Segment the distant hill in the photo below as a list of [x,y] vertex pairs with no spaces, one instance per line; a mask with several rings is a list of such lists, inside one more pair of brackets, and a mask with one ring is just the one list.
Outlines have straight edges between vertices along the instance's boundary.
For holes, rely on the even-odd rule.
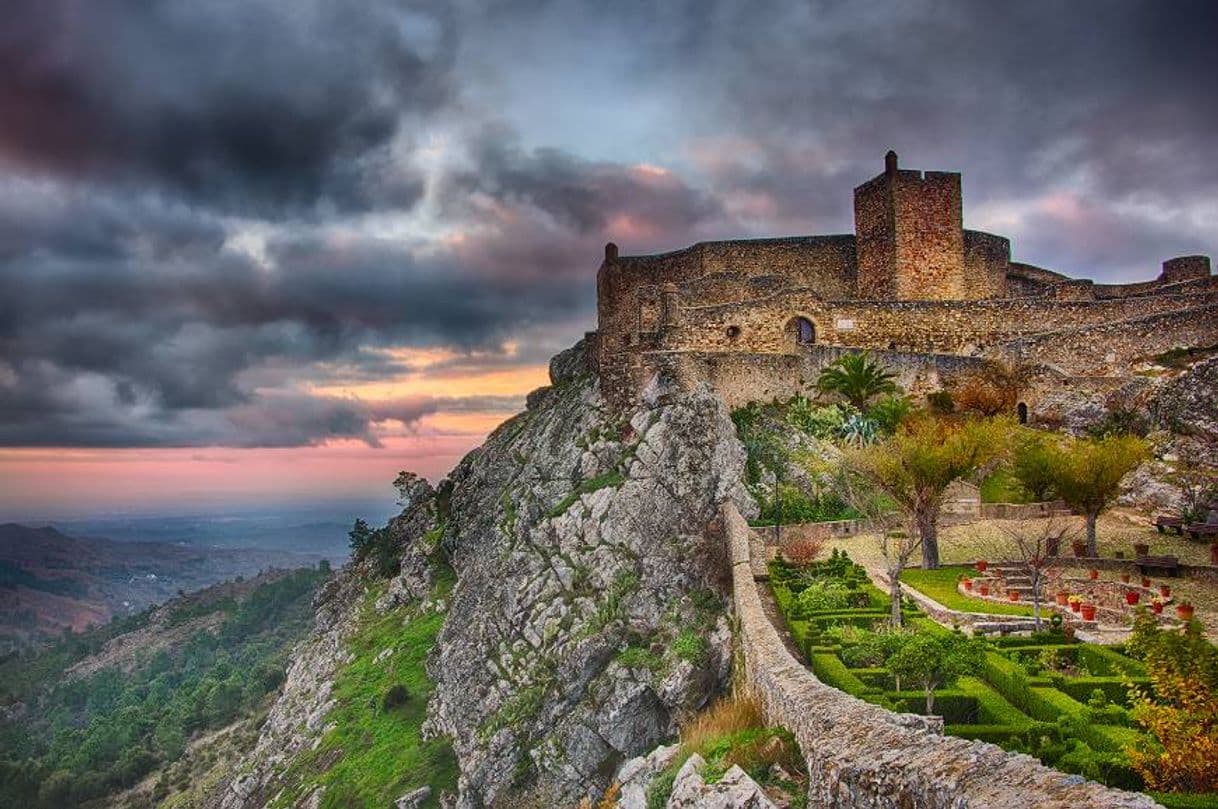
[[[83,633],[61,638],[36,652],[0,657],[0,806],[36,809],[175,806],[183,808],[200,805],[193,795],[224,778],[257,738],[257,727],[284,676],[290,650],[309,630],[313,621],[312,599],[317,588],[330,575],[326,567],[289,571],[276,569],[255,577],[218,584]],[[68,537],[27,528],[22,535],[40,537],[63,547]]]
[[107,539],[71,537],[51,527],[34,527],[11,523],[0,525],[0,652],[40,643],[70,628],[76,632],[105,623],[114,617],[132,614],[183,592],[189,592],[238,576],[250,576],[268,568],[291,568],[316,564],[325,554],[242,548],[213,548],[157,542],[118,542]]

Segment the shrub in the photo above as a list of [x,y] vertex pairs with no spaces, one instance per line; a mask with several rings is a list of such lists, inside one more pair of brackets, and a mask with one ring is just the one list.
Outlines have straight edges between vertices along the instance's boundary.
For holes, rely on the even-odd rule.
[[796,396],[787,404],[785,417],[788,424],[813,437],[824,439],[836,436],[842,424],[852,408],[845,405],[817,406],[803,396]]
[[866,415],[869,420],[875,423],[879,431],[886,435],[891,435],[913,410],[913,406],[908,397],[890,394],[879,399],[868,411]]
[[839,582],[830,580],[820,580],[813,582],[800,593],[796,600],[799,609],[805,615],[816,612],[844,609],[850,605],[850,591],[845,585]]
[[806,565],[817,560],[823,551],[825,543],[821,537],[810,536],[800,538],[787,544],[782,551],[782,555],[788,562],[798,565]]
[[937,414],[943,415],[952,413],[955,409],[955,404],[952,396],[950,392],[945,390],[941,390],[927,394],[927,403],[931,410]]
[[963,378],[951,394],[956,410],[975,413],[988,417],[1013,412],[1016,408],[1022,383],[1021,374],[1016,370],[997,362],[989,362],[983,369],[969,374]]
[[410,698],[410,693],[406,686],[402,684],[395,684],[388,689],[382,698],[382,708],[387,711],[397,708],[407,703]]

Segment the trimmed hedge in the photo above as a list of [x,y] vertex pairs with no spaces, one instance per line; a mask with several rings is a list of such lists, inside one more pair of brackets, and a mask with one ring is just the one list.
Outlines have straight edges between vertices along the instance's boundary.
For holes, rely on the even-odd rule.
[[1147,670],[1143,662],[1124,656],[1109,648],[1093,644],[1084,644],[1077,647],[1076,658],[1077,662],[1085,667],[1092,675],[1101,676],[1118,676],[1123,675],[1136,678],[1146,678]]
[[826,653],[810,655],[810,662],[813,673],[823,682],[845,692],[856,696],[860,696],[875,689],[869,689],[859,678],[855,676],[835,654]]
[[1146,678],[1131,678],[1122,676],[1110,677],[1072,677],[1058,676],[1052,678],[1054,686],[1080,702],[1087,702],[1094,690],[1102,690],[1108,702],[1126,707],[1130,705],[1128,684],[1141,687],[1149,687],[1150,681]]
[[980,724],[1005,725],[1019,731],[1031,725],[1032,720],[1008,701],[996,690],[979,678],[968,676],[961,676],[957,682],[957,689],[973,697],[977,703],[977,716],[976,721]]

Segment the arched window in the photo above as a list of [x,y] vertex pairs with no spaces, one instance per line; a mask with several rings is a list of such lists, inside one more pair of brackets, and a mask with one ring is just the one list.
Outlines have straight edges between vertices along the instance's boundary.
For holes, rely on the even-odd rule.
[[794,319],[794,332],[797,345],[811,345],[815,343],[815,325],[809,320],[802,317],[798,317]]
[[1017,406],[1017,410],[1018,420],[1020,424],[1028,424],[1028,407],[1026,403],[1020,402]]

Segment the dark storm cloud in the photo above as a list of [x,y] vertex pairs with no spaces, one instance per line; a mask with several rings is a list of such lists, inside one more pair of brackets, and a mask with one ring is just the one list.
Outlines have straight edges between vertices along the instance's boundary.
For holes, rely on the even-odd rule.
[[[850,231],[852,187],[878,172],[889,147],[910,167],[964,171],[966,224],[1012,235],[1016,257],[1100,280],[1147,278],[1166,255],[1214,251],[1214,202],[1218,196],[1215,4],[1194,2],[706,2],[411,3],[394,0],[218,0],[210,2],[48,0],[7,11],[0,35],[0,445],[192,445],[292,446],[345,437],[376,445],[381,423],[415,421],[439,410],[514,408],[515,400],[475,397],[374,403],[301,391],[417,373],[448,378],[543,361],[594,322],[594,274],[604,240],[614,239],[629,253],[674,249],[703,238]],[[444,358],[416,368],[402,347],[441,349]]]
[[156,1],[114,4],[76,0],[44,0],[7,10],[0,31],[0,155],[29,165],[111,179],[163,185],[206,204],[276,217],[321,205],[340,210],[412,205],[421,192],[421,180],[393,160],[389,150],[405,116],[432,112],[448,100],[454,34],[449,13],[437,3],[364,2],[360,0],[215,0],[199,3]]
[[471,155],[475,169],[449,177],[448,195],[462,196],[476,190],[509,204],[528,204],[581,233],[604,232],[617,216],[625,215],[642,220],[652,227],[671,236],[688,233],[702,222],[721,214],[720,203],[706,192],[690,187],[683,180],[645,165],[632,167],[604,161],[589,161],[557,148],[522,149],[513,131],[491,125],[472,138]]

